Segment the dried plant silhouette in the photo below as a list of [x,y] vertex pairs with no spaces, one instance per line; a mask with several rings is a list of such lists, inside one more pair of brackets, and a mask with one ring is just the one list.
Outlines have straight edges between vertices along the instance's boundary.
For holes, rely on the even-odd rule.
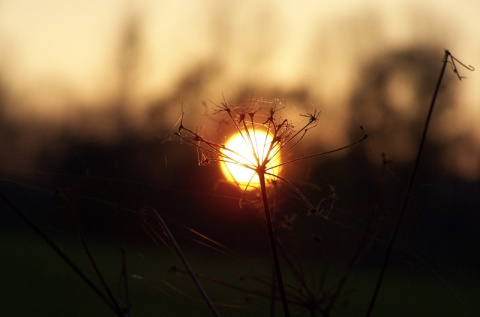
[[[224,144],[204,137],[204,128],[198,128],[194,130],[184,126],[183,121],[184,114],[182,114],[178,131],[173,133],[184,141],[193,145],[197,148],[198,160],[199,165],[214,163],[226,163],[240,166],[252,170],[252,178],[246,185],[240,202],[240,206],[251,201],[246,200],[249,196],[250,190],[261,189],[261,181],[257,186],[250,183],[254,177],[265,178],[265,184],[278,179],[294,191],[305,202],[309,212],[313,214],[322,212],[319,208],[310,202],[295,185],[285,178],[279,172],[283,166],[308,159],[322,156],[341,151],[365,141],[368,136],[361,128],[364,133],[361,138],[347,145],[328,151],[292,158],[277,164],[271,164],[279,157],[283,158],[292,155],[293,150],[302,140],[309,131],[317,126],[320,112],[316,110],[312,113],[298,115],[307,121],[295,124],[281,116],[281,111],[285,106],[279,98],[272,101],[253,99],[247,103],[233,106],[224,101],[221,105],[214,105],[214,115],[226,115],[226,119],[222,124],[231,124],[232,132],[241,135],[250,152],[248,156],[233,148],[229,148]],[[262,137],[272,141],[259,142],[258,133],[262,132]],[[265,144],[262,148],[258,143]],[[236,158],[241,157],[241,161]]]
[[379,292],[382,284],[383,280],[394,246],[407,206],[411,196],[412,189],[418,169],[425,143],[429,127],[430,122],[435,105],[436,100],[441,86],[447,64],[451,65],[452,70],[461,81],[464,77],[460,75],[456,63],[460,64],[461,66],[470,71],[474,71],[474,67],[463,63],[456,58],[447,50],[445,50],[442,66],[429,108],[415,160],[412,172],[408,182],[404,197],[397,220],[396,221],[393,233],[387,245],[386,251],[379,275],[366,315],[367,317],[371,316]]
[[[307,205],[311,214],[320,212],[319,206],[315,207],[292,183],[274,171],[279,171],[281,166],[306,159],[317,157],[342,150],[360,143],[368,138],[366,133],[358,140],[346,146],[330,151],[295,158],[276,164],[272,164],[276,158],[289,154],[311,129],[317,126],[319,113],[316,111],[312,114],[301,115],[308,120],[298,127],[288,120],[281,117],[281,111],[284,107],[278,98],[272,101],[258,100],[254,99],[250,102],[242,105],[233,106],[225,101],[215,108],[214,113],[218,115],[226,115],[228,123],[232,125],[234,131],[240,135],[250,151],[249,155],[242,153],[236,148],[230,148],[224,144],[209,140],[198,132],[184,126],[183,117],[176,135],[186,142],[196,146],[199,154],[199,165],[215,162],[237,165],[254,171],[243,192],[246,195],[254,177],[258,177],[258,181],[260,188],[260,193],[268,234],[277,287],[285,316],[290,316],[289,301],[287,297],[281,269],[278,251],[279,242],[273,225],[267,189],[267,177],[275,182],[277,178],[294,190]],[[262,131],[261,138],[266,138],[260,147],[257,134]]]
[[[326,271],[320,273],[320,278],[310,276],[302,265],[294,223],[300,216],[296,213],[291,215],[279,214],[277,197],[280,184],[284,184],[304,202],[307,210],[306,215],[326,218],[336,198],[336,189],[330,186],[331,195],[322,198],[318,204],[311,202],[295,184],[282,175],[282,168],[289,164],[334,153],[362,143],[368,136],[360,126],[363,135],[350,144],[328,151],[302,156],[295,156],[295,148],[313,128],[317,127],[320,113],[316,110],[312,113],[300,114],[299,123],[282,118],[282,110],[286,107],[282,101],[277,99],[270,101],[253,99],[244,104],[232,105],[225,101],[218,105],[214,105],[214,115],[220,116],[232,132],[240,135],[250,155],[205,136],[205,128],[193,129],[184,126],[184,113],[175,136],[197,148],[199,165],[215,163],[238,166],[251,171],[251,177],[244,182],[235,181],[241,193],[240,206],[260,201],[265,220],[273,265],[273,276],[261,275],[245,277],[267,287],[266,291],[251,290],[221,281],[216,278],[195,273],[162,216],[151,207],[141,211],[152,216],[154,221],[148,223],[144,217],[146,231],[155,235],[180,258],[185,269],[173,269],[189,275],[214,316],[220,316],[198,280],[210,282],[270,300],[271,315],[273,316],[275,303],[281,300],[284,316],[290,316],[290,306],[306,309],[311,316],[329,316],[353,267],[357,263],[369,239],[374,238],[370,233],[374,211],[371,216],[344,272],[332,287],[325,290]],[[121,249],[120,295],[115,295],[100,269],[80,230],[76,232],[85,255],[97,281],[87,275],[85,270],[68,256],[55,241],[4,193],[0,191],[0,199],[50,247],[56,254],[116,316],[123,317],[132,315],[132,307],[125,252]],[[412,171],[392,234],[386,244],[386,251],[366,315],[371,317],[383,280],[411,195],[412,188],[417,174],[430,122],[447,64],[461,81],[464,77],[459,74],[459,65],[472,72],[474,68],[459,61],[446,49],[442,67],[432,98]],[[286,282],[282,275],[280,260],[293,278],[293,282]],[[289,246],[293,245],[293,250],[279,238],[279,230],[287,234]],[[388,162],[385,155],[383,161],[384,169]],[[216,243],[213,239],[207,238],[210,243]],[[67,206],[73,207],[67,198]]]
[[[321,270],[319,274],[306,268],[301,257],[299,243],[295,228],[295,223],[299,216],[295,213],[291,215],[285,215],[278,224],[278,229],[286,232],[289,240],[293,245],[293,249],[288,247],[277,238],[276,242],[280,257],[285,263],[286,268],[293,278],[292,282],[285,282],[285,288],[289,307],[295,307],[307,312],[309,316],[330,316],[338,300],[345,294],[343,287],[359,257],[359,254],[362,249],[360,244],[355,253],[347,268],[336,282],[329,286],[327,282],[329,272],[327,268]],[[261,287],[260,289],[243,286],[223,281],[218,278],[201,274],[195,275],[200,279],[206,282],[230,289],[244,294],[244,299],[245,303],[249,303],[253,298],[262,298],[270,302],[270,316],[275,316],[274,302],[281,299],[277,293],[275,279],[267,274],[257,272],[253,274],[239,277],[241,282],[250,282]],[[181,273],[187,275],[190,273],[175,266],[171,268],[171,273]],[[321,244],[318,237],[314,239],[317,244]],[[364,236],[367,237],[369,227],[365,232]]]
[[130,315],[131,304],[129,298],[126,270],[125,254],[122,249],[122,271],[121,282],[124,286],[123,303],[113,295],[111,288],[106,282],[103,274],[100,270],[83,236],[78,230],[77,235],[81,242],[85,253],[95,274],[101,284],[101,288],[90,278],[86,275],[85,271],[72,260],[52,238],[48,235],[34,222],[28,217],[26,213],[7,197],[4,193],[0,192],[0,198],[49,246],[62,260],[110,309],[117,317],[125,317]]
[[217,310],[199,281],[191,266],[179,245],[173,235],[169,228],[161,216],[157,211],[152,209],[150,213],[155,217],[155,223],[160,224],[163,234],[164,238],[160,235],[156,234],[156,230],[152,230],[149,226],[144,217],[145,224],[145,228],[157,237],[160,237],[165,245],[173,249],[173,251],[177,254],[189,275],[203,299],[212,313],[216,317],[220,316]]

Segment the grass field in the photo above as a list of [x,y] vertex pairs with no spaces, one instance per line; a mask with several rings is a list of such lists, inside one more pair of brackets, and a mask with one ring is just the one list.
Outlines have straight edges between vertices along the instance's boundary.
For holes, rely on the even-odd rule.
[[[5,232],[1,234],[0,245],[1,254],[0,269],[2,273],[0,310],[2,316],[115,316],[104,303],[53,253],[46,244],[33,234]],[[185,275],[168,273],[173,264],[181,268],[180,260],[161,246],[123,245],[127,253],[127,265],[132,316],[212,316],[207,307],[197,294],[190,279]],[[450,276],[439,276],[420,272],[391,269],[387,275],[384,287],[377,304],[375,316],[475,316],[480,309],[478,280],[462,278],[460,271]],[[259,272],[268,274],[268,257],[245,260],[240,260],[191,250],[185,252],[198,273],[248,289],[269,290],[257,283],[247,280],[241,282],[240,277]],[[204,281],[204,285],[222,316],[269,316],[269,300],[252,297],[249,302],[245,301],[246,293],[231,290],[225,286],[215,285]],[[345,294],[331,316],[363,316],[370,298],[377,272],[371,269],[359,268],[354,273],[345,288]],[[90,241],[92,252],[114,293],[120,298],[124,292],[120,290],[121,257],[118,244]],[[79,264],[92,280],[96,280],[79,243],[73,238],[60,243],[67,254]],[[307,316],[306,312],[293,309],[293,316]],[[334,268],[328,276],[335,276]],[[281,310],[278,306],[277,315],[281,316]]]

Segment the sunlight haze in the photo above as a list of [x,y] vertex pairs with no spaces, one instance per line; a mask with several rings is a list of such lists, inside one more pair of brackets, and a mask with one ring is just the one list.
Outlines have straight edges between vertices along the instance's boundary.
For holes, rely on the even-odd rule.
[[[257,1],[112,1],[6,0],[0,2],[0,80],[5,117],[20,124],[31,121],[51,122],[81,134],[109,138],[116,134],[116,116],[127,117],[135,130],[168,131],[180,116],[182,103],[192,117],[204,113],[202,103],[217,102],[224,97],[234,103],[251,96],[285,98],[290,112],[298,114],[315,106],[322,111],[320,138],[326,146],[338,145],[350,138],[353,125],[365,125],[377,115],[363,110],[355,114],[357,86],[373,75],[363,68],[402,51],[417,50],[414,54],[435,55],[431,75],[436,76],[441,66],[443,50],[448,49],[465,64],[480,65],[480,26],[476,15],[480,10],[480,3],[476,1],[340,1],[331,2],[303,1],[299,2]],[[462,138],[466,145],[442,156],[445,161],[460,161],[453,170],[465,175],[480,175],[480,131],[477,126],[480,81],[478,73],[459,68],[460,73],[468,79],[461,81],[450,80],[453,106],[440,116],[433,138],[438,140]],[[401,114],[412,116],[410,99],[418,97],[408,85],[394,90],[390,95],[396,100],[392,107]],[[402,159],[412,158],[409,150],[397,152],[395,147],[389,150]],[[96,117],[89,123],[88,134],[77,118]],[[149,120],[156,108],[162,114],[154,126]],[[374,144],[375,155],[383,151],[382,144]],[[401,78],[394,77],[391,84],[403,85]],[[411,142],[406,138],[398,144]]]

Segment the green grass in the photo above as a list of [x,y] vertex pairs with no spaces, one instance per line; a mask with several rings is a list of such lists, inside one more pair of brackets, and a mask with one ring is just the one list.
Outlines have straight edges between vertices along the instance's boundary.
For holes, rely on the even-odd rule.
[[5,316],[92,316],[109,315],[109,310],[82,281],[73,274],[70,270],[46,244],[34,235],[7,235],[3,234],[0,241],[2,281],[2,296],[1,310]]
[[[95,295],[39,238],[32,234],[4,233],[0,234],[0,248],[1,254],[0,269],[2,273],[0,310],[4,316],[115,316]],[[188,276],[181,274],[169,274],[169,268],[173,265],[181,268],[180,260],[160,246],[130,244],[121,246],[126,249],[133,316],[212,316],[206,305],[201,299]],[[387,273],[383,290],[378,299],[375,316],[473,316],[480,310],[478,281],[414,272],[397,271],[393,268]],[[253,273],[251,268],[268,274],[269,256],[249,262],[218,255],[207,254],[203,251],[186,249],[185,252],[195,270],[210,277],[250,289],[266,289],[253,282],[240,281],[240,277]],[[244,316],[269,316],[268,301],[254,297],[247,305],[244,300],[244,293],[231,290],[225,287],[201,281],[222,315],[231,317]],[[367,268],[356,270],[346,286],[344,298],[349,305],[336,307],[332,316],[364,316],[378,271]],[[119,245],[90,240],[92,252],[114,293],[118,295],[118,284],[121,268]],[[96,281],[80,246],[74,238],[67,240],[63,239],[58,242],[65,251],[92,279]],[[293,308],[292,316],[306,316]],[[166,282],[179,290],[177,291],[167,286]],[[277,313],[282,313],[278,302]]]
[[[0,267],[3,276],[1,281],[2,287],[0,310],[4,316],[114,316],[107,306],[69,269],[47,245],[33,234],[22,234],[2,233],[0,241],[1,258]],[[184,316],[195,312],[195,316],[212,316],[206,304],[202,301],[188,276],[180,274],[170,274],[169,270],[173,264],[181,269],[181,262],[162,246],[140,246],[132,244],[124,247],[127,253],[127,267],[133,316]],[[119,284],[121,268],[121,257],[118,245],[90,241],[91,250],[100,269],[115,295],[120,295]],[[193,253],[192,265],[200,272],[221,280],[236,281],[249,269],[239,264],[233,267],[235,260],[220,260],[207,256],[203,258],[195,251],[187,252],[187,256]],[[250,312],[259,308],[248,308],[242,309],[234,306],[242,304],[243,294],[205,282],[207,291],[215,292],[214,300],[226,306],[219,306],[220,312],[231,316],[244,316],[246,311]],[[74,239],[68,241],[56,239],[62,248],[84,271],[92,280],[97,281],[79,242]]]
[[[382,292],[379,296],[374,316],[475,316],[480,309],[480,303],[477,298],[480,294],[480,289],[478,282],[455,276],[440,276],[433,274],[399,271],[392,268],[386,275]],[[349,298],[349,304],[342,314],[340,309],[337,316],[346,316],[359,315],[358,311],[362,317],[365,312],[373,291],[373,283],[379,272],[368,268],[367,270],[359,270],[347,284],[346,288],[354,290]]]

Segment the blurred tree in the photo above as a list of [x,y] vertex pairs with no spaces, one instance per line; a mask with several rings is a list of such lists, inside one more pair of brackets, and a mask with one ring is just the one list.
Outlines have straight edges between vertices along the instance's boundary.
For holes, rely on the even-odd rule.
[[129,12],[124,22],[120,35],[116,60],[117,64],[117,75],[118,83],[116,97],[114,100],[116,114],[118,117],[120,129],[122,130],[132,124],[128,117],[128,108],[133,100],[132,95],[135,91],[137,80],[136,75],[139,65],[142,44],[141,39],[142,27],[140,18],[136,12]]
[[[365,64],[359,75],[360,80],[352,94],[350,105],[352,118],[358,118],[359,122],[364,125],[371,137],[370,141],[375,153],[367,153],[378,159],[380,152],[387,153],[388,157],[393,158],[398,161],[406,161],[411,159],[415,153],[423,125],[437,80],[438,73],[441,66],[443,49],[432,46],[426,47],[411,47],[404,49],[394,50],[383,55],[374,57],[371,62]],[[455,96],[454,85],[450,84],[454,76],[445,76],[441,91],[441,98],[437,98],[437,105],[433,120],[442,116],[442,112],[446,109],[445,105],[452,107]]]

